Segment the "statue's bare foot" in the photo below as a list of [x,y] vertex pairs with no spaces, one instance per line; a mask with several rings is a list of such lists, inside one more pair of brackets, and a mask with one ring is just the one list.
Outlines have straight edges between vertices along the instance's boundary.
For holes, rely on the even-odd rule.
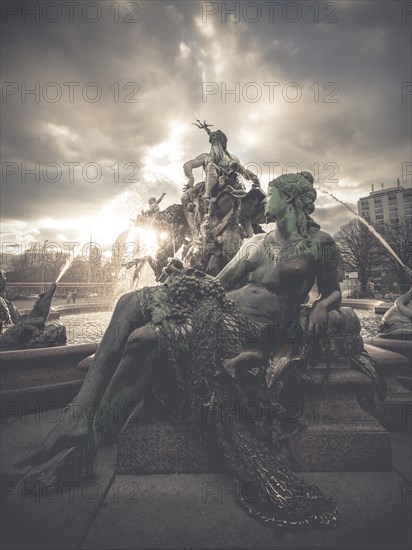
[[37,466],[46,462],[52,458],[58,453],[64,449],[72,447],[80,447],[86,443],[90,431],[87,425],[81,426],[72,418],[70,418],[70,408],[48,435],[46,439],[38,449],[25,458],[13,464],[17,469],[21,469],[27,466]]

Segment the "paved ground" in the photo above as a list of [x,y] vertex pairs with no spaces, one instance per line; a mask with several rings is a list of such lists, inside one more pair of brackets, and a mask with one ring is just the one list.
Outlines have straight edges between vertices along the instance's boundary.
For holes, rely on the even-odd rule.
[[410,520],[412,509],[412,439],[410,433],[392,434],[394,470],[385,472],[339,472],[298,474],[301,478],[318,485],[325,495],[338,497],[340,517],[338,528],[331,530],[314,530],[296,533],[274,533],[251,518],[241,508],[233,495],[234,483],[231,478],[219,474],[127,476],[115,476],[116,446],[104,449],[99,452],[95,477],[82,483],[53,487],[47,490],[17,490],[16,484],[23,474],[14,468],[13,462],[34,448],[53,426],[61,414],[57,409],[46,413],[29,415],[22,418],[8,419],[1,432],[1,462],[3,510],[2,521],[2,549],[13,548],[184,548],[298,547],[313,548],[410,548],[411,538]]

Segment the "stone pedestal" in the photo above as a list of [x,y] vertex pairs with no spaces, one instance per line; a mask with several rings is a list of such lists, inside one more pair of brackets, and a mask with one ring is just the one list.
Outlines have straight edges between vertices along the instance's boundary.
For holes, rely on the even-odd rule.
[[376,410],[376,416],[380,423],[391,432],[410,432],[412,428],[412,393],[399,383],[397,379],[389,377],[386,380],[388,390],[386,398],[384,402],[377,405]]
[[390,433],[372,416],[359,405],[358,400],[370,399],[373,388],[372,380],[362,373],[351,369],[351,368],[331,368],[329,380],[321,384],[325,369],[318,368],[312,369],[312,376],[317,383],[308,389],[306,400],[300,404],[303,416],[308,423],[308,427],[286,443],[292,467],[297,471],[374,471],[392,469]]
[[[290,417],[303,415],[308,424],[307,428],[288,440],[287,445],[292,467],[297,471],[368,471],[387,470],[392,468],[390,433],[372,416],[363,410],[356,399],[365,396],[372,391],[372,383],[367,376],[348,368],[332,368],[328,382],[321,384],[325,369],[312,369],[312,375],[316,383],[310,387],[304,403],[294,403]],[[203,442],[198,431],[186,423],[172,423],[144,415],[141,419],[135,418],[130,420],[119,435],[118,446],[117,472],[123,474],[190,473],[223,472],[224,465],[218,450],[209,443]]]

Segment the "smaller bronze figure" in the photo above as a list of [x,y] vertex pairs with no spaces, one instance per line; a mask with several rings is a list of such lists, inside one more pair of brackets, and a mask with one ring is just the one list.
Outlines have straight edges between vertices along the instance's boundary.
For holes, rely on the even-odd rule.
[[[4,351],[8,350],[27,349],[65,345],[67,341],[65,326],[57,320],[46,324],[50,309],[52,299],[57,287],[56,283],[53,283],[47,291],[39,295],[30,313],[16,317],[18,311],[9,301],[9,312],[14,311],[10,316],[12,323],[5,327],[0,336],[0,350]],[[1,306],[8,303],[2,298]]]
[[0,334],[3,328],[7,328],[12,326],[19,321],[20,317],[20,313],[11,300],[7,300],[6,295],[6,285],[7,283],[5,275],[0,271]]
[[156,214],[160,212],[160,208],[159,205],[161,201],[162,201],[166,194],[166,192],[164,192],[157,200],[156,197],[150,197],[148,201],[148,203],[149,207],[147,211],[144,211],[144,214],[148,215],[152,215]]

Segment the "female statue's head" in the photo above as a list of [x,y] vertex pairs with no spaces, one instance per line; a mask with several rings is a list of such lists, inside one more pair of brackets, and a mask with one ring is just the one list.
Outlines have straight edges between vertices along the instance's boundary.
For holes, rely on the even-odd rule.
[[317,195],[316,191],[313,186],[313,176],[308,172],[304,172],[293,174],[287,174],[280,176],[269,183],[268,196],[266,200],[266,205],[265,212],[269,221],[275,221],[282,218],[287,217],[293,218],[299,231],[302,235],[308,235],[319,230],[320,227],[310,216],[315,209],[315,202]]

